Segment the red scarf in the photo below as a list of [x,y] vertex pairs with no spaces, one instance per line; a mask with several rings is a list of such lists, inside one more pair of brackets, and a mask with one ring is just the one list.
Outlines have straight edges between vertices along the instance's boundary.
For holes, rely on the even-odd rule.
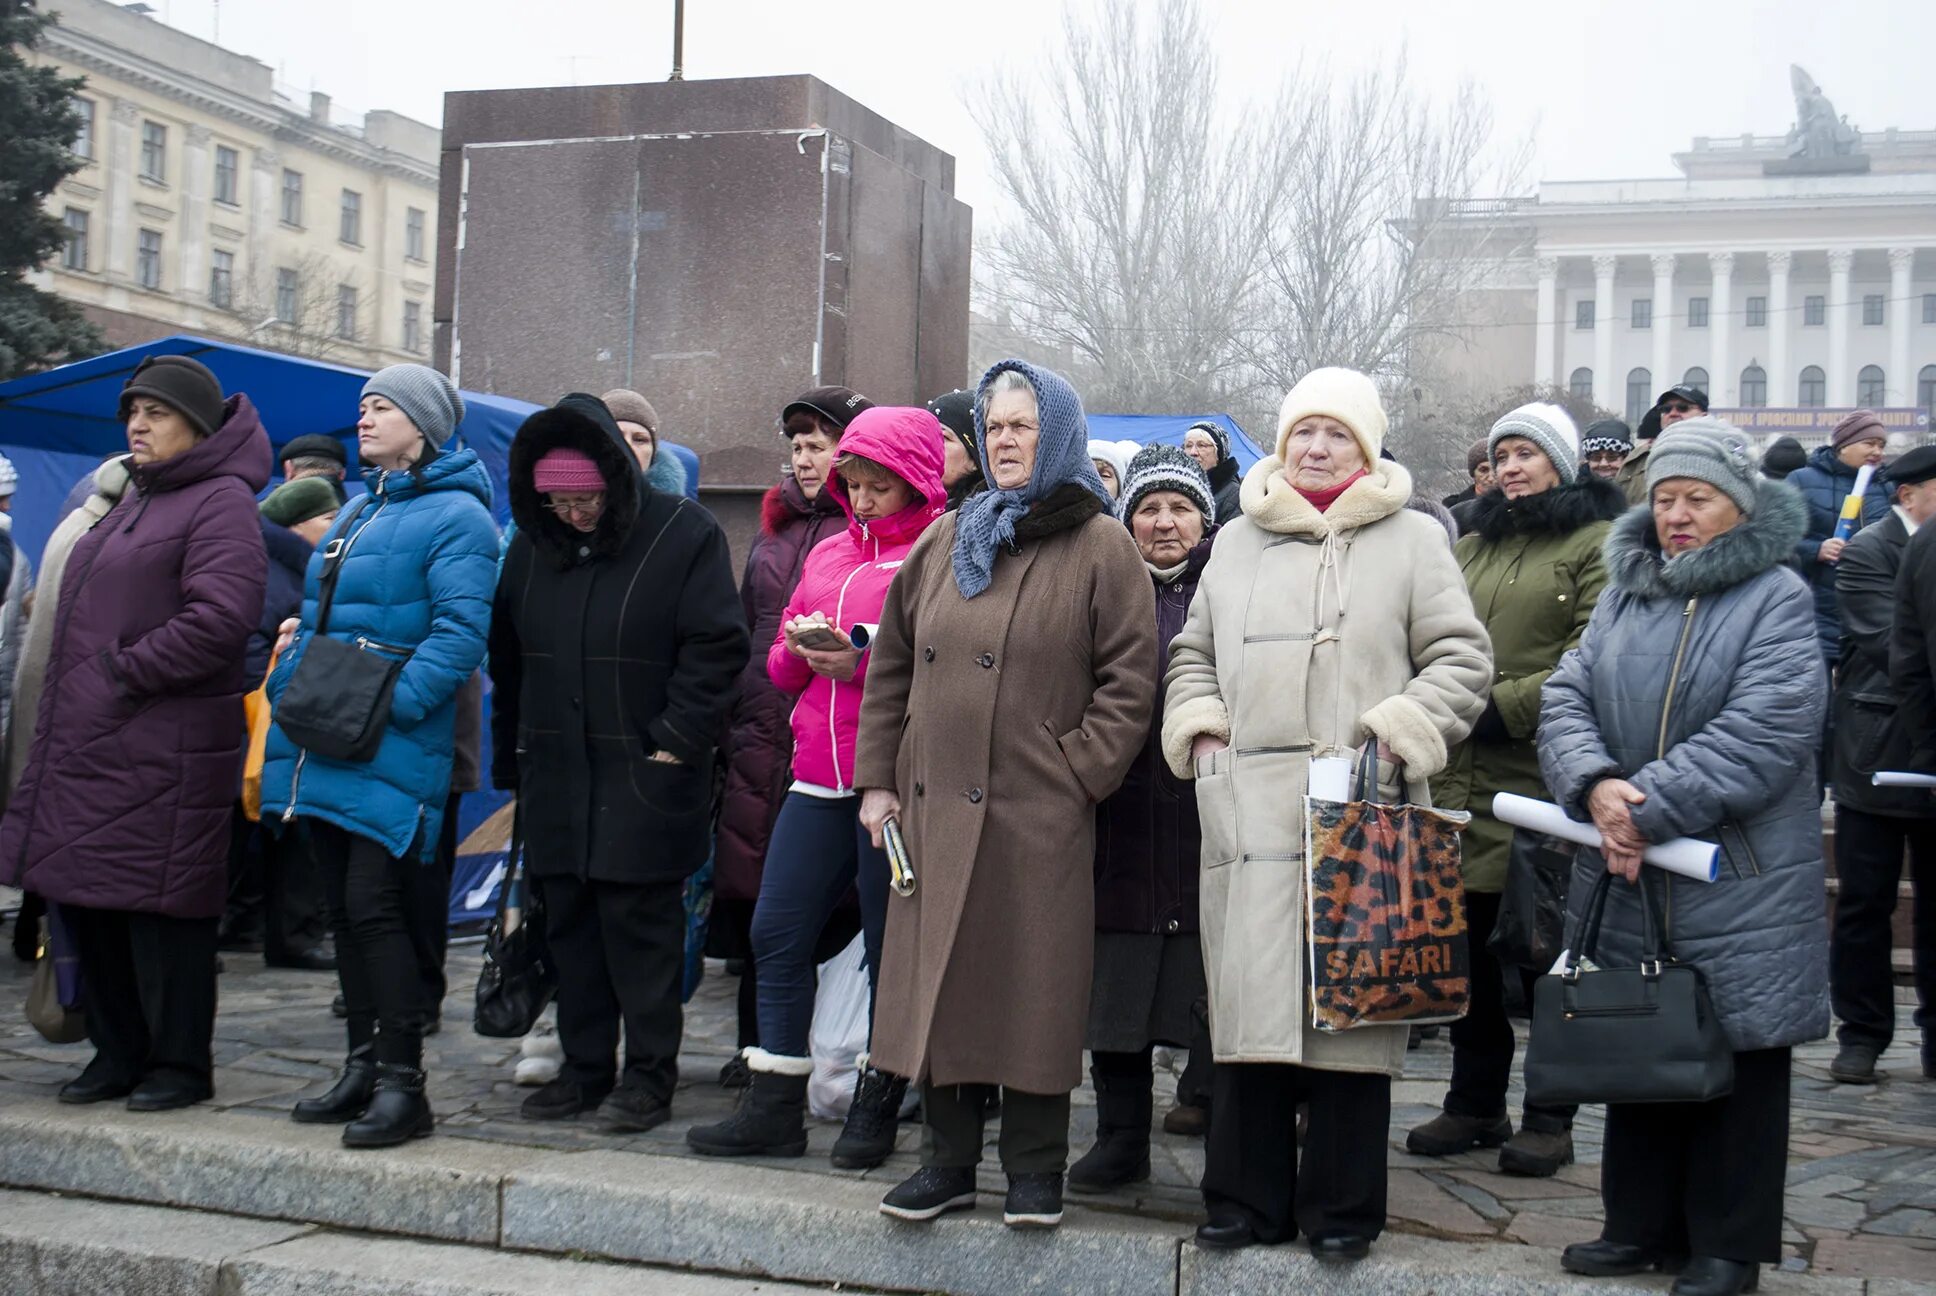
[[1295,490],[1321,513],[1325,513],[1338,498],[1358,480],[1368,475],[1366,470],[1361,468],[1345,480],[1332,487],[1316,490],[1310,490],[1294,486]]

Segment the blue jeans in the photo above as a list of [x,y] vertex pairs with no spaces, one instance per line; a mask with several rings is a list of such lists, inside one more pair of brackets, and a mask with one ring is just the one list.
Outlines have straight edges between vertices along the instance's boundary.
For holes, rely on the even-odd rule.
[[823,928],[850,885],[857,889],[861,909],[865,960],[870,982],[869,1006],[870,1020],[886,912],[889,871],[884,851],[875,848],[858,820],[859,797],[823,798],[790,791],[783,804],[768,846],[761,888],[750,931],[757,972],[759,1038],[766,1051],[789,1057],[807,1057],[817,981],[814,950]]

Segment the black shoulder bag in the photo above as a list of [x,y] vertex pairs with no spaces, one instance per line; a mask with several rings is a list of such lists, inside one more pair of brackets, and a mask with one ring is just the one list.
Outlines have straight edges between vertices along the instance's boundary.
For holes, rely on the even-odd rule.
[[321,757],[365,764],[376,757],[388,721],[394,689],[410,651],[399,657],[375,650],[364,637],[349,643],[330,638],[327,632],[332,605],[343,562],[360,531],[350,534],[370,496],[362,496],[340,534],[326,546],[319,588],[317,623],[272,716],[292,743]]
[[1604,872],[1587,900],[1560,969],[1538,980],[1525,1064],[1526,1102],[1534,1106],[1597,1103],[1705,1102],[1732,1092],[1733,1054],[1698,968],[1676,960],[1663,938],[1648,881],[1648,868],[1642,867],[1639,882],[1643,950],[1638,968],[1584,969],[1582,963],[1596,953],[1601,923],[1614,875]]

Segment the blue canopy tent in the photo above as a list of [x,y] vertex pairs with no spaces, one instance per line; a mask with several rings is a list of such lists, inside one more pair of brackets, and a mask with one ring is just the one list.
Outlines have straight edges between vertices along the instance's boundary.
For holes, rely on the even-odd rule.
[[[167,354],[192,356],[216,374],[226,392],[247,392],[276,448],[301,435],[324,433],[347,443],[352,465],[359,395],[370,371],[193,336],[179,335],[109,353],[0,384],[0,448],[20,474],[13,512],[13,537],[20,549],[37,560],[71,488],[103,460],[127,448],[118,410],[120,388],[145,358]],[[501,524],[508,519],[507,454],[518,425],[539,406],[502,396],[464,390],[466,413],[457,435],[482,458],[493,478],[495,511]],[[461,853],[452,890],[452,922],[472,921],[491,912],[491,879],[502,849]],[[458,818],[460,835],[466,838],[504,802],[500,793],[467,795]],[[661,443],[685,462],[695,498],[699,472],[698,457],[688,448]],[[486,724],[484,767],[489,768],[489,728]]]
[[1215,422],[1228,434],[1233,457],[1239,462],[1240,475],[1263,457],[1257,445],[1233,418],[1226,414],[1192,415],[1134,415],[1088,414],[1089,435],[1092,439],[1133,441],[1143,446],[1153,442],[1181,447],[1187,429],[1200,422]]

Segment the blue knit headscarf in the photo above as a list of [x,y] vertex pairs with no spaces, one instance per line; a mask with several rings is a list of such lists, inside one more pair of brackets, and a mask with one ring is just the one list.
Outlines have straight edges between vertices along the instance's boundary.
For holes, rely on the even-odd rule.
[[[1094,493],[1108,511],[1113,505],[1089,455],[1086,418],[1079,396],[1063,376],[1014,358],[996,363],[984,375],[977,387],[974,414],[982,468],[990,489],[964,502],[958,513],[953,558],[954,579],[961,596],[970,600],[988,588],[999,550],[1014,541],[1016,524],[1038,503],[1064,485],[1075,483]],[[987,393],[997,376],[1008,370],[1022,374],[1036,394],[1040,431],[1032,473],[1024,488],[1009,490],[995,489],[985,422]]]

